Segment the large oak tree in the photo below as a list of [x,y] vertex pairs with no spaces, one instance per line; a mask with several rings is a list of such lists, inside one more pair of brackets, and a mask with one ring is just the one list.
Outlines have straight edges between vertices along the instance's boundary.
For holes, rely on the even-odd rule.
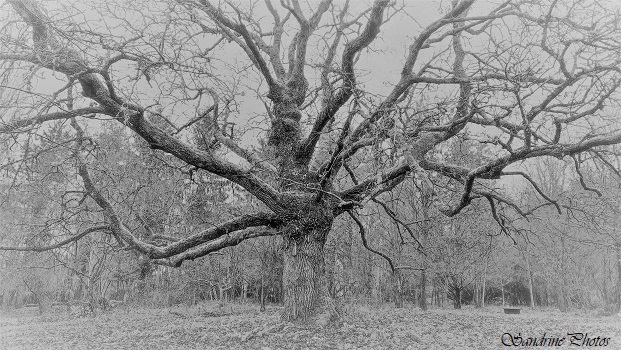
[[[285,320],[305,319],[331,308],[325,282],[323,248],[336,216],[348,212],[355,218],[357,208],[391,190],[408,176],[444,178],[447,191],[454,193],[453,201],[439,200],[440,211],[453,217],[474,200],[485,200],[501,228],[505,224],[500,209],[528,216],[536,206],[555,203],[533,181],[543,200],[523,209],[485,184],[490,180],[519,176],[530,182],[529,174],[512,170],[511,166],[536,157],[576,157],[576,171],[580,172],[580,161],[591,158],[613,167],[612,146],[621,142],[621,132],[606,106],[616,104],[621,49],[618,11],[594,1],[494,1],[456,0],[444,7],[416,2],[375,1],[367,8],[359,2],[325,0],[265,2],[186,0],[84,2],[79,4],[25,0],[8,0],[3,9],[0,38],[0,130],[5,144],[14,143],[0,166],[20,172],[19,164],[31,159],[26,142],[44,131],[47,123],[63,120],[75,136],[58,147],[71,147],[84,191],[100,208],[106,225],[93,227],[44,247],[10,246],[4,250],[51,249],[70,243],[96,230],[105,230],[119,242],[159,264],[176,266],[248,239],[269,235],[283,236]],[[111,202],[90,170],[95,159],[89,151],[95,142],[88,130],[101,119],[116,120],[155,149],[178,158],[192,170],[208,172],[241,187],[264,205],[264,211],[236,217],[191,235],[153,242],[139,239],[123,212]],[[463,136],[487,145],[484,164],[471,168],[450,162],[440,155],[446,140]],[[394,75],[384,74],[398,64]],[[435,8],[438,18],[428,18]],[[202,137],[188,137],[192,130]],[[358,165],[375,162],[373,167]]]

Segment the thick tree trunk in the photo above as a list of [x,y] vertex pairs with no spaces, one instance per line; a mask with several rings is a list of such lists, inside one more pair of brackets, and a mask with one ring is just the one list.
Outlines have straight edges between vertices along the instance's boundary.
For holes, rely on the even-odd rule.
[[328,321],[337,316],[335,304],[328,292],[324,256],[324,245],[329,228],[325,229],[315,229],[304,235],[293,237],[284,237],[285,242],[283,276],[284,309],[282,319],[289,321],[305,321],[317,318],[322,318],[317,322]]

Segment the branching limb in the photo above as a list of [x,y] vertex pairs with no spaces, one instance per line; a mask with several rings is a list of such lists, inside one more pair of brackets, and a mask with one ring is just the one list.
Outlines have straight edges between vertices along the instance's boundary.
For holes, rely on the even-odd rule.
[[590,191],[595,193],[599,196],[597,197],[602,197],[602,193],[598,190],[593,188],[588,187],[585,182],[584,179],[583,175],[580,169],[580,165],[578,160],[576,156],[572,155],[571,158],[573,159],[576,172],[579,178],[579,181],[584,190]]
[[475,174],[469,173],[469,174],[464,182],[464,189],[461,197],[459,202],[452,208],[443,208],[439,210],[448,217],[452,217],[459,213],[464,208],[470,204],[473,198],[470,196],[472,190],[475,178]]
[[516,204],[512,201],[496,193],[489,191],[474,189],[473,194],[480,197],[484,197],[493,199],[500,203],[503,203],[512,208],[522,217],[528,219],[528,215],[533,212],[525,212]]
[[256,226],[270,226],[274,227],[279,225],[280,221],[275,214],[260,213],[251,215],[245,215],[228,221],[172,243],[164,247],[160,247],[155,245],[144,242],[136,238],[126,226],[122,222],[119,216],[109,202],[94,185],[85,164],[80,164],[78,171],[90,196],[103,210],[104,215],[108,221],[111,231],[134,249],[144,254],[151,259],[157,259],[164,258],[179,254],[189,249],[214,240],[233,232]]
[[304,68],[306,64],[306,55],[309,38],[318,25],[323,15],[329,8],[333,0],[322,0],[319,4],[315,5],[317,9],[310,19],[306,19],[300,7],[298,0],[292,0],[292,7],[281,1],[282,6],[286,8],[296,19],[300,26],[300,30],[295,36],[295,38],[291,44],[294,48],[295,52],[293,56],[294,60],[289,63],[289,68],[288,77],[290,81],[304,81]]
[[354,220],[358,227],[363,245],[366,249],[375,254],[380,256],[385,259],[388,263],[393,274],[396,270],[393,260],[385,254],[377,250],[376,250],[369,246],[366,236],[366,230],[364,226],[360,220],[355,212],[351,210],[347,210],[349,216]]
[[403,162],[383,173],[363,181],[340,193],[339,196],[346,201],[360,201],[371,193],[377,188],[382,185],[385,185],[392,182],[392,180],[399,178],[402,179],[412,170],[410,166],[407,162]]
[[343,162],[343,166],[347,172],[354,185],[358,185],[359,183],[359,182],[356,177],[354,172],[351,168],[347,162]]
[[589,151],[592,153],[599,159],[612,171],[617,175],[617,177],[621,179],[621,172],[608,160],[599,152],[594,150]]
[[[153,149],[160,149],[171,154],[189,164],[225,178],[243,187],[262,201],[271,209],[277,212],[287,211],[287,207],[280,202],[279,193],[271,186],[251,172],[218,157],[213,153],[200,150],[185,143],[172,136],[162,129],[151,123],[144,116],[144,109],[127,101],[122,101],[119,97],[113,98],[109,86],[110,82],[105,82],[101,75],[99,70],[89,68],[88,63],[78,51],[64,47],[59,47],[47,20],[34,1],[12,0],[11,4],[24,21],[33,28],[33,39],[35,43],[35,54],[53,57],[51,61],[41,65],[51,70],[63,73],[71,77],[77,77],[82,87],[83,95],[98,103],[101,107],[97,112],[101,111],[127,126],[149,143]],[[213,9],[218,14],[218,10],[207,3],[206,7]],[[30,123],[37,122],[31,119]]]
[[[350,157],[365,144],[359,145],[360,139],[374,123],[390,114],[393,107],[399,102],[401,97],[414,82],[411,74],[413,66],[424,43],[432,33],[449,23],[453,23],[456,29],[463,25],[458,20],[468,9],[474,1],[463,1],[455,6],[451,12],[425,29],[410,48],[410,52],[403,69],[401,79],[386,99],[377,107],[375,111],[354,130],[349,139],[347,150],[342,157]],[[460,87],[460,94],[456,111],[449,128],[445,128],[441,130],[425,130],[424,134],[418,136],[411,148],[412,150],[408,156],[410,163],[416,162],[422,159],[426,153],[439,143],[453,136],[460,131],[475,114],[476,108],[470,108],[471,88],[471,82],[467,79],[463,65],[465,54],[461,44],[460,37],[457,33],[453,39],[453,48],[455,52],[455,58],[453,68],[453,74]],[[370,180],[363,184],[370,187],[380,184],[380,181]]]
[[504,219],[499,216],[494,202],[493,198],[489,196],[485,196],[489,203],[493,218],[497,222],[500,227],[502,232],[508,235],[509,235],[509,232],[505,224]]
[[[371,126],[383,117],[389,114],[401,97],[415,82],[416,76],[412,74],[413,68],[417,62],[420,53],[429,37],[438,30],[446,25],[459,22],[462,14],[469,9],[475,0],[464,0],[458,4],[450,11],[440,19],[432,23],[423,30],[409,48],[408,56],[402,68],[400,80],[395,85],[390,93],[371,115],[371,117],[363,121],[354,131],[350,139],[351,143],[358,141],[367,132]],[[454,79],[463,79],[463,76],[458,75]],[[439,139],[434,142],[440,142]],[[428,143],[429,139],[424,142]]]
[[181,240],[180,238],[170,236],[166,235],[155,234],[151,236],[150,239],[154,241],[161,240],[159,241],[177,242]]
[[556,118],[554,123],[563,123],[567,124],[583,118],[589,116],[590,116],[603,109],[605,104],[609,99],[612,94],[617,91],[617,90],[621,84],[621,79],[617,79],[609,88],[599,95],[595,104],[591,107],[581,112],[577,113],[573,113],[569,116],[565,118]]
[[[339,158],[340,153],[343,149],[344,145],[344,141],[348,134],[355,111],[349,112],[349,114],[344,124],[336,143],[336,149],[334,150],[330,160],[325,168],[322,167],[318,173],[323,174],[323,176],[320,182],[320,187],[323,191],[326,185],[330,179],[334,176],[337,171],[338,165],[335,168],[335,164]],[[318,202],[321,198],[323,192],[319,192],[315,201]]]
[[[267,64],[261,53],[257,44],[248,30],[242,23],[236,23],[224,16],[221,10],[216,7],[206,0],[201,0],[201,9],[207,13],[216,23],[229,29],[237,33],[242,36],[245,45],[242,46],[251,60],[259,70],[265,79],[272,92],[276,90],[278,85],[271,73]],[[232,40],[235,36],[230,36]]]
[[93,227],[87,229],[78,234],[72,236],[53,244],[41,247],[31,247],[25,246],[26,247],[17,246],[0,246],[0,250],[13,251],[23,251],[42,252],[51,250],[59,248],[68,244],[79,240],[89,234],[94,232],[103,231],[110,231],[109,227],[106,225],[101,225]]
[[76,117],[85,116],[95,114],[100,114],[105,112],[105,109],[101,107],[86,107],[84,108],[67,111],[54,112],[40,115],[32,118],[27,119],[17,120],[11,123],[4,123],[0,122],[0,133],[21,131],[21,129],[54,120],[69,119]]
[[[263,226],[275,227],[281,224],[281,221],[276,214],[260,213],[241,216],[207,229],[198,233],[172,243],[164,247],[160,247],[155,245],[144,242],[135,237],[123,222],[111,204],[96,187],[85,164],[77,154],[78,162],[78,173],[82,179],[86,190],[89,195],[103,211],[105,217],[109,224],[109,228],[116,237],[126,243],[132,248],[144,254],[151,259],[156,259],[169,257],[183,252],[189,249],[217,239],[232,232],[243,230],[250,227]],[[74,121],[73,125],[78,133],[78,137],[81,137],[81,130]]]
[[[270,171],[275,173],[277,169],[269,163],[260,159],[249,151],[243,148],[230,137],[226,136],[221,129],[218,121],[219,113],[219,109],[218,105],[219,101],[219,97],[215,91],[208,89],[209,92],[214,100],[213,108],[210,108],[202,114],[208,124],[209,128],[213,131],[214,138],[234,153],[247,161],[251,166]],[[208,117],[211,112],[214,117]]]
[[248,239],[264,236],[276,235],[279,232],[273,228],[265,227],[263,228],[256,228],[241,230],[229,233],[226,234],[195,248],[182,252],[167,259],[162,259],[154,260],[154,263],[174,267],[180,267],[183,261],[196,259],[227,247],[235,246],[241,242]]
[[352,187],[341,192],[339,196],[347,201],[359,201],[373,193],[378,194],[384,192],[381,188],[386,188],[391,186],[395,186],[405,178],[405,176],[412,172],[421,172],[425,170],[429,170],[434,171],[463,182],[470,172],[467,168],[459,166],[423,160],[418,163],[412,162],[411,164],[409,160],[405,159],[398,164],[384,172],[360,182],[355,183]]
[[324,128],[337,112],[352,95],[355,88],[356,80],[354,69],[354,58],[358,53],[369,45],[379,34],[384,12],[389,4],[389,0],[376,0],[369,15],[369,19],[362,33],[346,45],[342,57],[342,71],[343,83],[336,94],[329,99],[317,117],[310,133],[306,140],[300,146],[297,157],[303,164],[308,164],[313,154],[316,145]]
[[408,232],[410,236],[418,245],[417,250],[421,253],[426,256],[424,249],[421,243],[418,239],[409,225],[421,223],[428,220],[419,220],[408,224],[404,223],[401,219],[399,219],[397,214],[386,205],[387,204],[375,198],[371,200],[380,205],[388,216],[399,225],[405,228]]
[[[529,148],[523,147],[505,156],[499,157],[471,170],[463,167],[424,160],[419,161],[419,165],[426,170],[431,170],[452,178],[464,184],[464,190],[460,202],[451,209],[445,209],[443,213],[453,216],[460,212],[469,202],[473,183],[476,178],[491,179],[497,179],[505,167],[516,162],[531,158],[542,156],[552,156],[561,158],[567,155],[572,155],[590,150],[595,147],[615,144],[621,141],[621,131],[607,135],[604,135],[588,138],[572,144],[552,144]],[[340,193],[340,197],[347,201],[359,201],[369,193],[377,186],[388,183],[392,180],[413,171],[409,159],[404,161],[380,175],[368,179]],[[581,174],[578,165],[577,170],[580,177]],[[584,185],[586,190],[593,190]],[[592,192],[600,192],[596,190]]]
[[530,183],[540,196],[555,206],[559,214],[563,214],[562,213],[561,209],[557,201],[553,200],[544,193],[530,176],[525,173],[518,171],[514,171],[512,172],[503,172],[502,171],[501,176],[506,175],[517,175],[521,176],[527,180]]
[[[172,134],[174,135],[178,134],[189,127],[195,124],[201,120],[207,115],[213,111],[215,110],[216,106],[215,104],[208,108],[202,113],[197,117],[190,120],[181,126],[180,127],[172,126],[177,130]],[[169,123],[168,119],[162,116],[163,119]]]
[[273,36],[272,44],[269,50],[269,55],[272,66],[278,79],[284,79],[286,74],[280,55],[282,40],[282,36],[284,33],[284,25],[290,17],[290,13],[288,13],[282,21],[278,12],[273,6],[270,0],[265,0],[265,4],[272,15],[274,19]]
[[141,216],[137,213],[136,212],[136,217],[141,224],[142,226],[148,234],[147,241],[151,242],[162,241],[173,242],[177,242],[181,240],[180,238],[167,235],[160,234],[156,234]]

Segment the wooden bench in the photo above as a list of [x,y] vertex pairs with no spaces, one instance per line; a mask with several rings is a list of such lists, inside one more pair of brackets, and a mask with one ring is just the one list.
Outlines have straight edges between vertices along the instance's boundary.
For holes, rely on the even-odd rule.
[[521,309],[519,308],[504,308],[504,313],[507,314],[520,314]]

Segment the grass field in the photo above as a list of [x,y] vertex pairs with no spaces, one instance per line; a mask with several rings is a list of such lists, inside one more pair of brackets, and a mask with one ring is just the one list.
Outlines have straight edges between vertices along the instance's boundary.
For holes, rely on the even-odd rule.
[[279,307],[271,307],[264,313],[257,312],[257,306],[234,304],[220,308],[214,304],[206,304],[199,307],[185,308],[116,310],[94,317],[72,317],[62,314],[36,316],[36,310],[0,314],[0,349],[48,350],[65,349],[103,350],[122,349],[136,350],[183,349],[492,349],[529,348],[503,346],[501,339],[503,333],[520,334],[525,341],[530,337],[567,337],[562,346],[548,348],[566,349],[579,348],[571,344],[567,333],[588,333],[588,339],[608,338],[606,349],[621,349],[621,316],[598,316],[575,313],[564,314],[554,311],[537,311],[525,310],[519,315],[504,315],[501,308],[491,307],[480,310],[466,308],[462,310],[434,309],[424,312],[412,307],[397,309],[390,307],[348,307],[342,327],[325,329],[279,322]]

